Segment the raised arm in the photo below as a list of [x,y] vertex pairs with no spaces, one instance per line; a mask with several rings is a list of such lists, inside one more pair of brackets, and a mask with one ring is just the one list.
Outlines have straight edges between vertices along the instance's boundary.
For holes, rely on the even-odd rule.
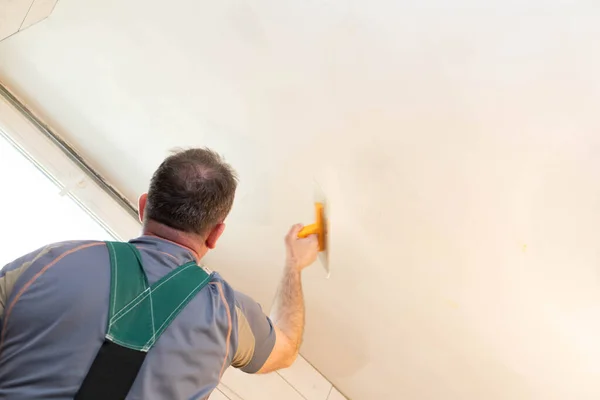
[[319,249],[317,237],[313,235],[303,239],[298,238],[298,234],[302,227],[301,223],[293,226],[285,238],[286,250],[286,257],[283,275],[270,316],[271,321],[273,322],[276,339],[274,347],[269,357],[258,373],[266,373],[291,366],[298,356],[300,346],[302,342],[305,320],[305,310],[301,276],[302,270],[312,264],[316,259]]

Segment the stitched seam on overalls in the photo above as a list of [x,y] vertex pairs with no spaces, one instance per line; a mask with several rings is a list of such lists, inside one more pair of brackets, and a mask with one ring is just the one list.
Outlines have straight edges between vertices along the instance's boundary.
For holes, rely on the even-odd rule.
[[[151,292],[150,288],[146,288],[139,296],[135,297],[140,299],[133,305],[130,303],[118,312],[117,315],[113,316],[110,323],[109,328],[117,322],[128,313],[134,309],[144,300],[151,294]],[[146,294],[141,298],[138,298],[144,294]]]
[[114,259],[115,271],[115,286],[113,295],[112,314],[114,315],[115,306],[116,306],[117,287],[118,283],[118,265],[116,257],[116,253],[114,249],[114,245],[110,242],[106,242],[107,246],[110,246],[111,250],[110,252],[112,260],[113,259]]
[[[115,324],[122,318],[137,307],[137,306],[149,296],[152,296],[152,292],[157,290],[160,287],[187,269],[194,266],[196,264],[191,264],[186,267],[182,268],[178,271],[160,283],[153,290],[151,286],[136,297],[142,296],[145,292],[147,292],[137,303],[133,305],[126,311],[122,314],[119,314],[128,306],[123,307],[112,319],[109,328]],[[117,314],[119,316],[117,319]]]
[[148,349],[144,350],[144,347],[137,345],[130,344],[126,342],[118,340],[111,335],[107,334],[106,338],[115,343],[125,347],[131,348],[137,350],[146,352],[147,350]]
[[156,288],[152,289],[152,286],[146,289],[136,297],[136,299],[143,295],[145,295],[133,305],[126,311],[125,310],[135,299],[114,315],[109,326],[109,329],[113,325],[123,317],[138,306],[144,299],[150,295],[164,284],[185,270],[196,265],[196,264],[192,263],[186,267],[182,268],[178,271],[177,271],[167,279],[159,283]]
[[163,285],[171,279],[173,278],[185,270],[186,270],[191,267],[196,266],[197,266],[197,264],[193,262],[190,263],[174,273],[174,274],[167,279],[161,282],[154,288],[151,289],[154,291],[158,290],[162,285]]
[[[210,281],[210,276],[209,276],[204,280],[191,291],[180,303],[171,313],[158,329],[159,332],[165,325],[169,323],[174,319],[173,314],[174,314],[180,310],[181,305],[187,301],[191,296],[196,294],[196,290],[201,286],[205,284],[209,279]],[[152,340],[155,338],[151,338],[143,347],[149,349],[154,343]]]
[[150,306],[151,316],[152,328],[152,332],[153,332],[151,340],[154,342],[156,336],[155,323],[154,317],[153,298],[152,292],[151,290],[150,297]]

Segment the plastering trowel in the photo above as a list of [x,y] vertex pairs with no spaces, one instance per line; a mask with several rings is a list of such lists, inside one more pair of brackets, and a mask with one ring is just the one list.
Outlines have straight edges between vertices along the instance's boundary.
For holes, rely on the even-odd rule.
[[308,235],[316,234],[318,238],[319,248],[320,251],[319,258],[323,266],[327,272],[327,278],[329,278],[330,274],[328,254],[328,240],[327,242],[329,228],[328,224],[326,204],[325,203],[324,198],[320,192],[318,195],[319,199],[315,203],[315,223],[304,226],[298,234],[298,237],[303,238],[310,236]]

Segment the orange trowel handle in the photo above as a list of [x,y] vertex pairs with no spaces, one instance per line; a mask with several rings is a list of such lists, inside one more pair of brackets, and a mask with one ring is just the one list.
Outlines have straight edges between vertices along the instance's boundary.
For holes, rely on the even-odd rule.
[[315,223],[315,224],[308,225],[303,227],[298,234],[299,239],[300,238],[305,238],[313,234],[319,234],[320,230],[320,229],[319,225]]
[[316,222],[310,225],[304,226],[298,234],[298,237],[302,238],[306,238],[310,235],[315,234],[318,236],[319,244],[320,251],[323,251],[325,247],[324,236],[325,230],[324,211],[324,207],[322,203],[315,203],[315,214]]

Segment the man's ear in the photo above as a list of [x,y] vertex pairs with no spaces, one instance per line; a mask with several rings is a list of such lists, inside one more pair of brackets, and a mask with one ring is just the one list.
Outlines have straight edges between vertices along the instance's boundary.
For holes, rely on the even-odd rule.
[[216,225],[215,225],[211,231],[210,232],[205,241],[205,245],[210,249],[214,249],[218,240],[224,231],[225,227],[225,223],[220,223]]
[[139,197],[138,202],[138,212],[139,218],[142,223],[144,222],[144,217],[148,194],[144,193]]

